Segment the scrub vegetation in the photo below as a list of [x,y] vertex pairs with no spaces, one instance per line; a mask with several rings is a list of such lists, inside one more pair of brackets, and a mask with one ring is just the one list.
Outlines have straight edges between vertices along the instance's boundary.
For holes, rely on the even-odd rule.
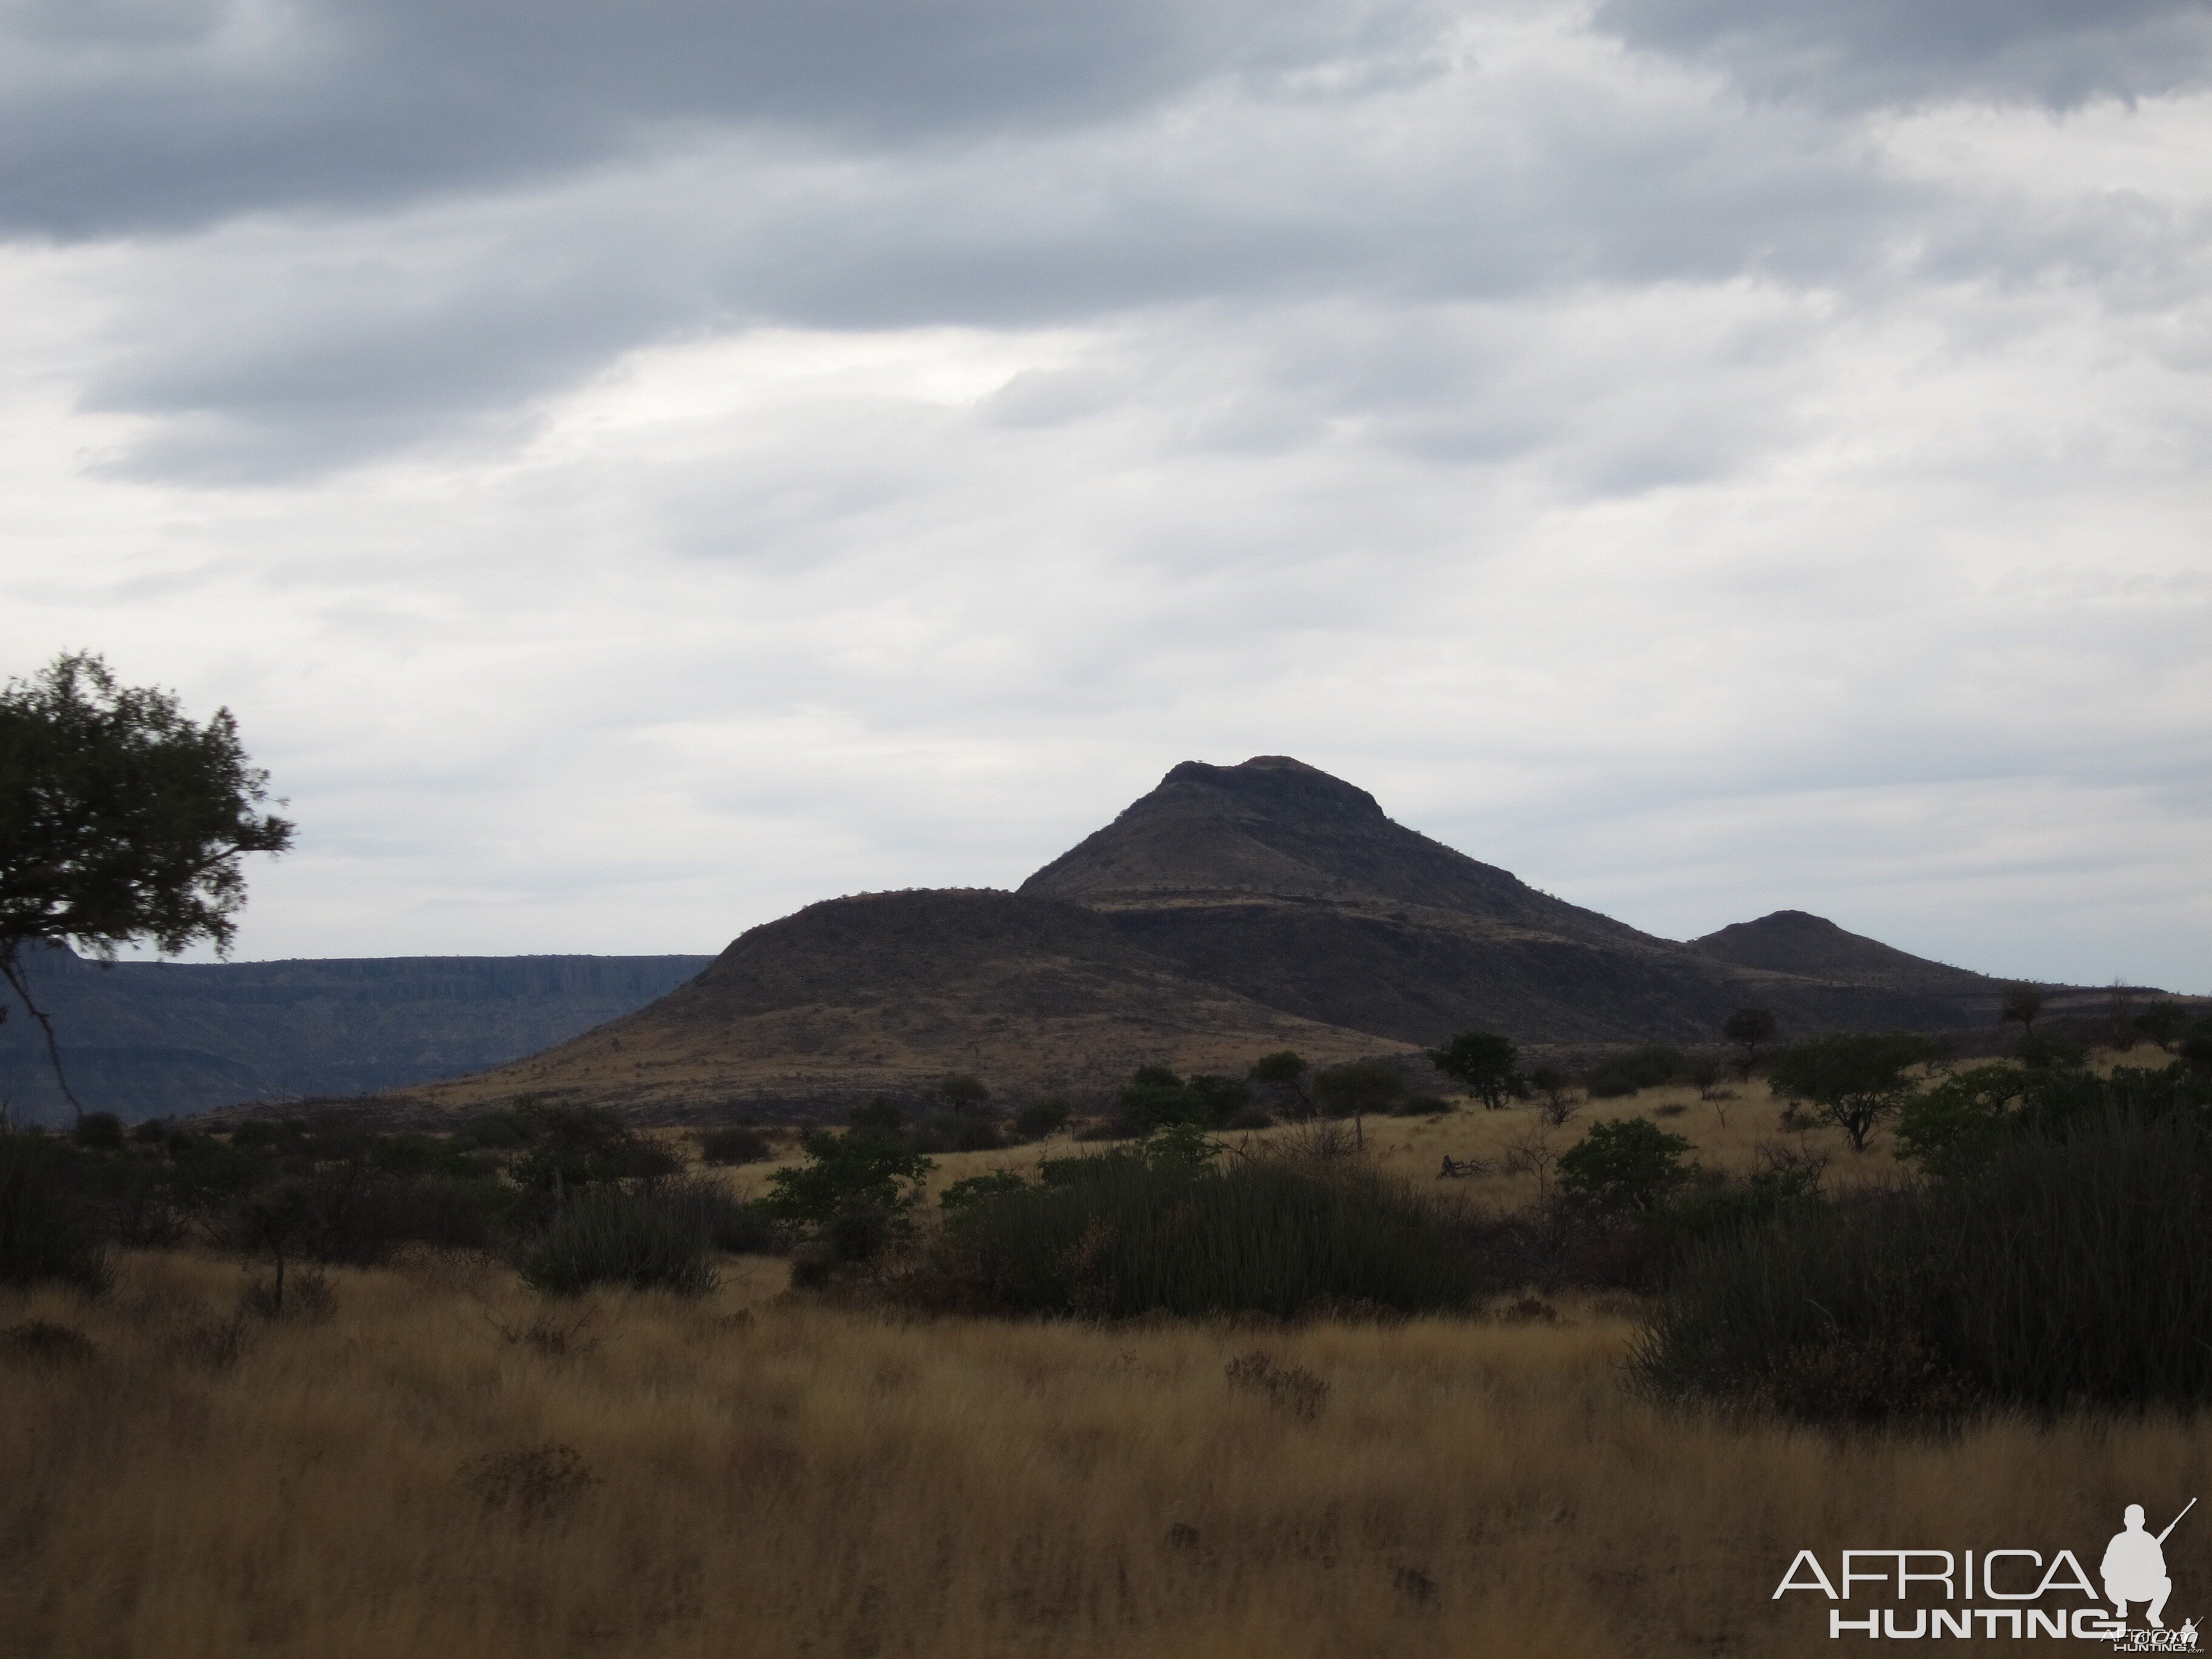
[[[434,1136],[255,1120],[220,1134],[86,1120],[72,1135],[0,1134],[0,1369],[12,1407],[0,1431],[0,1625],[30,1651],[225,1656],[252,1653],[1127,1655],[1771,1654],[1826,1637],[1815,1611],[1771,1594],[1799,1547],[1928,1540],[2101,1539],[2124,1504],[2212,1477],[2203,1343],[2212,1295],[2202,1263],[2212,1079],[2182,1041],[2087,1064],[1929,1066],[1856,1135],[1811,1094],[1823,1071],[1779,1069],[1800,1091],[1671,1079],[1600,1101],[1558,1085],[1369,1116],[1376,1095],[1315,1088],[1279,1057],[1238,1088],[1158,1074],[1133,1082],[1116,1122],[1034,1118],[959,1081],[926,1114],[863,1108],[851,1129],[724,1146],[528,1100]],[[2167,1547],[2177,1583],[2212,1583],[2211,1534],[2183,1530]],[[993,1131],[993,1148],[933,1152],[944,1116]]]

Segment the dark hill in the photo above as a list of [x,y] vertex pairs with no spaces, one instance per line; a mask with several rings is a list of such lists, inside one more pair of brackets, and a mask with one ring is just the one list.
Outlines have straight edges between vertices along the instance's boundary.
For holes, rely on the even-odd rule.
[[1948,994],[1994,997],[2002,992],[2002,983],[1987,976],[1912,955],[1867,937],[1851,933],[1826,919],[1796,910],[1780,910],[1749,922],[1735,924],[1692,941],[1693,947],[1709,956],[1741,965],[1815,978]]
[[1503,869],[1487,866],[1389,820],[1370,793],[1288,757],[1259,757],[1231,768],[1184,762],[1109,824],[1032,875],[1018,890],[1024,895],[1068,899],[1099,909],[1231,901],[1242,897],[1311,901],[1392,915],[1415,908],[1535,927],[1553,936],[1613,942],[1646,938],[1618,921],[1539,892]]
[[1976,975],[1929,979],[1837,961],[1784,969],[1660,939],[1558,899],[1389,820],[1367,793],[1286,757],[1261,757],[1231,768],[1186,762],[1109,824],[1034,874],[1017,893],[915,891],[829,901],[744,933],[700,978],[651,1006],[532,1060],[422,1094],[459,1106],[524,1090],[562,1092],[665,1112],[830,1109],[876,1091],[915,1090],[951,1070],[975,1071],[1002,1092],[1103,1090],[1143,1061],[1219,1069],[1287,1046],[1318,1061],[1433,1043],[1468,1027],[1502,1030],[1525,1042],[1581,1045],[1641,1040],[1711,1041],[1729,1012],[1748,1004],[1774,1009],[1789,1033],[1848,1027],[1940,1028],[1988,1019],[1996,988]]
[[1850,1024],[1942,1027],[1964,1017],[1952,987],[1797,972],[1727,961],[1561,901],[1389,819],[1369,793],[1286,757],[1261,757],[1231,768],[1185,762],[1108,826],[1032,876],[1020,892],[1072,899],[1103,914],[1130,941],[1203,979],[1311,1019],[1426,1045],[1469,1026],[1504,1030],[1524,1041],[1571,1042],[1709,1037],[1734,1007],[1758,1001],[1802,1029]]
[[830,900],[746,932],[693,981],[645,1008],[533,1058],[458,1084],[417,1092],[443,1104],[463,1104],[522,1091],[562,1091],[610,1103],[708,1110],[735,1103],[781,1111],[919,1086],[954,1070],[980,1073],[1002,1091],[1097,1091],[1121,1082],[1137,1065],[1159,1060],[1191,1070],[1243,1064],[1256,1054],[1290,1047],[1323,1061],[1395,1047],[1365,1032],[1334,1030],[1194,978],[1128,942],[1104,919],[1077,905],[989,890],[918,890]]

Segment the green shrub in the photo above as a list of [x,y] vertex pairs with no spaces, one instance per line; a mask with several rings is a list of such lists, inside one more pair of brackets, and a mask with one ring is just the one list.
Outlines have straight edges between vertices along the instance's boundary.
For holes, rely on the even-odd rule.
[[914,1127],[905,1136],[906,1144],[916,1153],[929,1154],[1002,1150],[1006,1140],[994,1123],[982,1118],[948,1112],[938,1114]]
[[1366,1059],[1329,1066],[1315,1074],[1312,1091],[1322,1111],[1329,1116],[1363,1118],[1367,1115],[1392,1113],[1411,1092],[1402,1074],[1387,1060]]
[[1583,1141],[1559,1155],[1557,1164],[1560,1189],[1570,1196],[1598,1208],[1611,1210],[1650,1210],[1690,1176],[1682,1161],[1691,1145],[1686,1138],[1662,1130],[1650,1120],[1633,1117],[1593,1124]]
[[687,1296],[705,1293],[718,1284],[708,1226],[698,1206],[685,1195],[653,1186],[594,1186],[565,1200],[544,1231],[526,1246],[518,1263],[525,1283],[547,1294],[574,1295],[597,1284],[624,1285],[639,1289],[663,1289]]
[[854,1129],[888,1136],[895,1135],[906,1126],[907,1114],[897,1102],[879,1093],[850,1113],[848,1121]]
[[680,1162],[665,1148],[641,1135],[606,1109],[534,1104],[518,1113],[532,1131],[532,1144],[508,1169],[516,1184],[549,1194],[556,1189],[569,1190],[598,1182],[649,1179],[678,1173]]
[[1133,1133],[1144,1134],[1171,1123],[1202,1125],[1211,1121],[1206,1102],[1170,1069],[1149,1065],[1137,1069],[1130,1084],[1121,1091],[1116,1101],[1122,1121]]
[[1250,1104],[1254,1097],[1250,1085],[1243,1079],[1218,1074],[1200,1073],[1192,1076],[1186,1085],[1203,1113],[1202,1122],[1218,1127],[1224,1125]]
[[669,1201],[689,1209],[696,1217],[714,1249],[731,1254],[775,1255],[788,1248],[783,1231],[754,1205],[744,1203],[716,1182],[704,1179],[663,1183],[657,1191]]
[[955,1112],[968,1113],[980,1112],[988,1102],[991,1091],[981,1079],[970,1074],[955,1073],[949,1074],[940,1079],[934,1091],[935,1096]]
[[1907,1100],[1897,1118],[1898,1153],[1930,1176],[1961,1176],[1977,1168],[1999,1148],[2025,1133],[2057,1132],[2115,1113],[2140,1121],[2173,1116],[2212,1125],[2212,1079],[2185,1066],[2151,1068],[2117,1067],[2108,1079],[2084,1071],[1989,1064],[1954,1073]]
[[773,1149],[766,1135],[759,1128],[745,1126],[728,1126],[705,1131],[699,1136],[702,1161],[714,1167],[729,1167],[768,1161],[773,1157]]
[[998,1192],[948,1212],[933,1277],[970,1305],[1004,1312],[1117,1317],[1161,1310],[1183,1316],[1254,1310],[1284,1316],[1329,1304],[1374,1305],[1410,1312],[1468,1306],[1480,1288],[1470,1259],[1437,1214],[1401,1186],[1359,1171],[1334,1179],[1273,1164],[1243,1162],[1224,1171],[1179,1156],[1132,1152],[1052,1161],[1041,1184]]
[[264,1119],[248,1119],[235,1125],[230,1132],[229,1141],[233,1146],[250,1149],[276,1146],[284,1139],[283,1133],[277,1125]]
[[1665,1394],[1719,1399],[1820,1421],[1952,1415],[1971,1407],[2010,1407],[2046,1413],[2080,1408],[2197,1407],[2212,1401],[2212,1349],[2192,1334],[2212,1328],[2212,1255],[2201,1247],[2212,1222],[2212,1135],[2180,1113],[2148,1118],[2108,1109],[2097,1116],[2011,1135],[1965,1174],[1837,1206],[1786,1207],[1771,1222],[1692,1250],[1640,1339],[1632,1362],[1645,1384]]
[[1028,1185],[1021,1175],[1011,1170],[998,1170],[950,1183],[939,1196],[940,1208],[947,1212],[956,1211],[986,1200],[1023,1190]]
[[40,1137],[0,1132],[0,1282],[21,1286],[48,1280],[66,1283],[91,1296],[103,1293],[112,1285],[116,1272],[109,1254],[92,1227],[70,1149]]
[[532,1125],[519,1113],[507,1110],[495,1110],[474,1115],[465,1121],[455,1133],[455,1139],[464,1146],[501,1150],[524,1146],[532,1138]]
[[932,1166],[931,1161],[904,1144],[879,1135],[857,1132],[842,1134],[817,1131],[803,1135],[800,1144],[808,1161],[801,1166],[776,1170],[769,1175],[770,1193],[757,1206],[769,1219],[794,1226],[819,1226],[825,1224],[848,1198],[860,1198],[894,1211],[911,1203],[910,1184],[921,1182]]
[[1069,1103],[1062,1097],[1052,1097],[1024,1106],[1015,1115],[1012,1126],[1016,1133],[1024,1139],[1042,1139],[1066,1127],[1072,1115]]
[[1662,1086],[1684,1073],[1687,1062],[1680,1049],[1667,1044],[1648,1044],[1601,1059],[1589,1068],[1584,1079],[1585,1091],[1593,1098],[1619,1098],[1633,1095],[1646,1088]]
[[71,1138],[77,1146],[95,1151],[120,1151],[125,1146],[125,1130],[119,1119],[113,1112],[96,1111],[83,1115],[74,1126]]

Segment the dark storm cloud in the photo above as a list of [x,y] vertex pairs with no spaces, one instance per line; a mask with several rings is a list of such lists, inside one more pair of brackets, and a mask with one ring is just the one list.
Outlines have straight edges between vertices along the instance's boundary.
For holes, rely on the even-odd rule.
[[1636,46],[1714,63],[1754,94],[1799,96],[1835,107],[1911,105],[1964,98],[2029,100],[2063,108],[2100,96],[2137,97],[2203,84],[2212,64],[2212,9],[2202,0],[1604,0],[1595,15],[1597,25]]
[[0,21],[0,228],[65,238],[176,230],[258,210],[362,208],[565,171],[660,143],[689,125],[762,123],[860,143],[904,144],[1006,129],[1035,131],[1126,110],[1208,74],[1268,71],[1420,39],[1415,0],[1349,8],[1265,0],[29,0]]

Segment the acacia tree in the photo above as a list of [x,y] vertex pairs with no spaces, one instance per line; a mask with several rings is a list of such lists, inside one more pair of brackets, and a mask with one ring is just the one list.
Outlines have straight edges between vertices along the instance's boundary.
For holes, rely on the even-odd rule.
[[2024,1037],[2033,1035],[2035,1023],[2045,1011],[2046,998],[2040,988],[2027,983],[2016,983],[2008,987],[2002,994],[1999,1013],[2000,1024],[2018,1024],[2022,1027]]
[[1425,1054],[1437,1069],[1461,1084],[1482,1102],[1486,1109],[1498,1109],[1516,1085],[1517,1048],[1511,1040],[1501,1035],[1478,1031],[1464,1031],[1455,1036],[1441,1048]]
[[1741,1077],[1747,1083],[1756,1065],[1760,1047],[1771,1040],[1778,1029],[1776,1016],[1769,1010],[1746,1006],[1735,1011],[1723,1024],[1723,1033],[1737,1048],[1736,1060]]
[[1901,1108],[1917,1087],[1910,1069],[1932,1058],[1936,1051],[1928,1039],[1908,1033],[1844,1033],[1794,1042],[1776,1054],[1769,1073],[1774,1092],[1815,1106],[1820,1117],[1844,1131],[1855,1152],[1864,1152],[1871,1132]]
[[198,725],[183,714],[174,695],[157,689],[121,687],[98,656],[69,653],[27,680],[11,678],[0,691],[0,975],[41,1028],[59,1087],[80,1119],[84,1109],[67,1085],[52,1022],[30,995],[21,957],[27,945],[76,946],[106,963],[125,944],[148,943],[168,955],[204,940],[227,956],[246,890],[239,861],[246,853],[281,853],[291,846],[294,825],[258,808],[268,799],[266,773],[250,764],[227,708]]
[[1387,1112],[1395,1108],[1409,1093],[1404,1078],[1387,1061],[1376,1059],[1346,1062],[1325,1068],[1316,1074],[1313,1089],[1322,1110],[1332,1117],[1351,1116],[1355,1121],[1355,1146],[1364,1150],[1364,1116],[1371,1112]]

